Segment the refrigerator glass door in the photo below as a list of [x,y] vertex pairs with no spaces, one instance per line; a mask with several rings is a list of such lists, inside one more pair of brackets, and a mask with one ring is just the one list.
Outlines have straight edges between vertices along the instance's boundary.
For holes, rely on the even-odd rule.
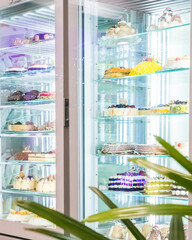
[[[80,164],[84,167],[81,182],[83,186],[83,204],[81,214],[82,218],[108,209],[106,205],[91,192],[89,186],[96,186],[119,207],[128,207],[140,205],[144,203],[153,204],[188,204],[188,192],[174,182],[151,170],[140,167],[129,160],[138,157],[185,173],[185,170],[168,155],[156,140],[154,136],[159,136],[167,141],[185,156],[189,157],[189,99],[190,77],[190,1],[149,1],[138,1],[86,0],[80,1],[79,20],[80,25],[79,64],[82,72],[79,76],[79,116],[81,120],[80,127],[83,133],[79,141],[84,143],[80,153]],[[168,234],[171,216],[157,216],[151,215],[144,218],[140,217],[133,220],[139,229],[143,228],[142,233],[145,234],[145,228],[150,224],[149,236],[156,230],[152,228],[157,225],[158,234]],[[109,237],[115,236],[114,227],[119,221],[96,223],[90,226]],[[183,219],[186,233],[188,225],[187,219]],[[123,228],[121,224],[121,236],[113,239],[123,239]]]

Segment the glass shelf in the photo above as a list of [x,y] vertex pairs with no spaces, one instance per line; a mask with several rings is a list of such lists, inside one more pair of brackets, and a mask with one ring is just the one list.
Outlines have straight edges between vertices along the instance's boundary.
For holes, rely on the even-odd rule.
[[[140,78],[151,76],[158,74],[174,73],[175,72],[188,71],[191,69],[189,68],[174,68],[176,69],[171,69],[156,71],[158,72],[153,73],[138,75],[128,76],[116,78],[104,78],[96,80],[93,81],[96,82],[116,82],[122,80],[120,81],[125,80],[127,80],[125,79],[130,80]],[[123,81],[122,84],[125,84]]]
[[44,137],[49,136],[55,136],[55,131],[2,131],[2,134],[1,132],[0,137],[39,137],[46,136]]
[[176,116],[189,116],[189,113],[170,113],[166,114],[158,114],[146,115],[142,115],[126,116],[121,116],[115,117],[117,116],[111,117],[94,117],[94,119],[101,120],[108,120],[123,121],[130,119],[138,119],[142,118],[146,119],[144,118],[159,117],[164,117],[171,116],[169,117]]
[[25,160],[27,161],[22,160],[24,161],[18,160],[8,160],[10,161],[0,162],[0,165],[56,165],[56,162],[46,162],[40,161],[42,162],[36,161],[29,161]]
[[117,38],[105,39],[99,39],[98,44],[101,45],[106,45],[111,43],[115,43],[121,45],[119,44],[133,43],[137,43],[141,42],[138,40],[141,40],[140,37],[144,37],[151,34],[151,35],[155,33],[163,33],[168,31],[170,30],[179,29],[183,30],[182,29],[188,26],[190,26],[190,23],[185,23],[187,24],[184,24],[167,28],[158,29],[153,31],[144,32],[133,35],[130,35],[122,37]]
[[135,158],[142,158],[155,157],[159,157],[163,158],[161,157],[168,158],[172,158],[168,155],[137,155],[131,154],[133,155],[129,154],[130,155],[126,154],[95,154],[96,157],[120,157]]
[[102,191],[104,194],[108,196],[109,195],[127,195],[131,197],[136,197],[147,198],[156,199],[154,200],[162,199],[173,200],[177,201],[181,201],[188,202],[188,198],[174,196],[168,195],[145,195],[139,192],[127,192],[115,191],[111,191],[106,190]]
[[38,196],[39,195],[45,197],[54,197],[57,195],[54,193],[44,193],[32,191],[23,190],[11,189],[4,189],[0,191],[0,192],[4,193],[8,193],[22,195]]
[[13,101],[2,103],[1,102],[0,108],[6,108],[15,107],[13,108],[18,107],[20,107],[24,105],[24,106],[28,105],[32,106],[30,105],[39,105],[37,106],[46,104],[50,105],[51,103],[55,103],[55,100],[53,99],[49,99],[45,100],[37,99],[38,100],[26,101]]

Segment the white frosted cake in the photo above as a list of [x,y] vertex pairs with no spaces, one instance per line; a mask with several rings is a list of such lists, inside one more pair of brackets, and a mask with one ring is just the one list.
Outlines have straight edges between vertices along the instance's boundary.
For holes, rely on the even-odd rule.
[[38,216],[38,215],[35,214],[29,219],[28,224],[35,225],[43,227],[49,227],[54,226],[52,225],[54,224],[49,221],[45,219]]
[[187,142],[179,143],[181,142],[176,142],[174,147],[183,155],[185,156],[189,156],[189,143]]
[[118,143],[110,143],[112,144],[108,143],[110,144],[105,144],[102,148],[101,153],[104,154],[120,154],[133,153],[134,149],[135,151],[135,146],[134,144]]
[[56,181],[54,176],[50,176],[47,178],[42,178],[37,182],[36,191],[38,192],[51,193],[55,193],[56,191]]
[[29,211],[25,210],[16,211],[12,209],[10,209],[10,212],[6,219],[10,221],[26,222],[28,222],[31,217],[31,213]]
[[186,55],[185,56],[178,58],[180,57],[175,58],[171,58],[167,59],[167,62],[165,66],[164,65],[164,69],[168,69],[181,68],[190,68],[190,57]]

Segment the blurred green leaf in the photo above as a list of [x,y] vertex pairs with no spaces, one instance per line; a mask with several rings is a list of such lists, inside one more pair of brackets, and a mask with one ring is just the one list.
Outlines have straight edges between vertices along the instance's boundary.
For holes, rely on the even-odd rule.
[[182,217],[178,216],[173,216],[171,222],[170,229],[169,240],[185,240],[185,237],[183,224]]
[[177,150],[170,144],[161,138],[162,137],[155,136],[156,140],[166,149],[169,155],[173,158],[182,166],[190,173],[192,174],[192,162],[185,157]]
[[76,220],[70,217],[59,212],[45,207],[37,203],[29,201],[21,200],[17,200],[16,203],[19,206],[24,209],[26,209],[30,211],[39,215],[39,216],[44,218],[55,224],[59,227],[65,230],[75,236],[81,239],[86,240],[91,240],[89,239],[96,240],[105,240],[109,238],[106,238],[102,235],[87,227]]
[[179,184],[184,187],[189,191],[192,192],[192,176],[188,174],[184,174],[180,172],[172,170],[172,169],[156,164],[150,162],[144,159],[135,158],[127,160],[130,161],[140,166],[145,168],[154,170],[154,171],[167,177],[175,181]]
[[[132,222],[131,220],[127,219],[126,220],[122,220],[122,221],[125,225],[130,231],[137,240],[145,240],[145,238],[140,232],[137,228]],[[118,208],[110,199],[97,188],[95,187],[89,187],[96,195],[97,193],[97,195],[109,208],[113,209]]]
[[187,215],[192,216],[192,207],[191,205],[187,205],[165,204],[162,204],[158,205],[145,205],[132,207],[122,208],[117,208],[113,209],[93,215],[90,216],[84,219],[83,222],[97,222],[115,220],[120,219],[137,218],[144,217],[150,215],[178,215],[182,216]]
[[26,228],[26,230],[27,230],[40,233],[41,234],[46,235],[52,237],[56,239],[65,240],[76,240],[76,238],[74,238],[68,237],[63,235],[65,234],[61,234],[53,231],[42,229],[36,228],[38,229],[30,228]]

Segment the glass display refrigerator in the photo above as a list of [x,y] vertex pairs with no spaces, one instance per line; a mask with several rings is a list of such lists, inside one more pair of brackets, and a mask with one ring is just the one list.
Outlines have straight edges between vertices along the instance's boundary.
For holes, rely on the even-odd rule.
[[[79,33],[77,33],[79,50],[78,55],[78,97],[75,102],[78,106],[79,160],[80,208],[79,215],[80,219],[109,209],[88,187],[96,186],[119,207],[129,207],[145,204],[180,204],[187,205],[190,201],[187,191],[173,182],[151,170],[142,168],[128,161],[132,158],[140,158],[177,170],[185,172],[164,150],[156,140],[154,136],[159,136],[167,141],[187,157],[189,157],[189,133],[191,129],[189,124],[190,82],[190,1],[131,1],[123,0],[119,1],[107,0],[86,0],[77,2],[76,11],[78,18]],[[171,216],[156,216],[152,215],[144,218],[132,219],[139,229],[151,239],[156,233],[160,238],[153,239],[164,239],[168,234]],[[129,233],[125,238],[123,225],[118,221],[88,224],[97,231],[113,239],[133,239]],[[186,238],[191,240],[191,235],[187,238],[187,234],[189,227],[187,219],[183,219]],[[72,3],[71,8],[75,8]]]
[[[64,138],[68,130],[68,117],[67,112],[68,101],[64,95],[63,67],[64,57],[63,35],[64,31],[64,16],[63,11],[64,5],[61,1],[43,0],[11,1],[1,1],[0,6],[0,112],[1,119],[0,138],[0,152],[1,156],[0,163],[0,239],[15,239],[14,236],[18,239],[50,239],[25,230],[28,225],[58,229],[49,222],[23,209],[21,209],[15,204],[15,200],[20,199],[34,201],[50,208],[56,209],[62,212],[68,212],[68,198],[67,189],[64,194],[64,176],[69,176],[63,172],[68,172],[67,167],[67,159],[64,163],[64,150],[67,152],[68,145]],[[66,187],[69,181],[66,180]],[[55,39],[55,34],[59,37]]]

